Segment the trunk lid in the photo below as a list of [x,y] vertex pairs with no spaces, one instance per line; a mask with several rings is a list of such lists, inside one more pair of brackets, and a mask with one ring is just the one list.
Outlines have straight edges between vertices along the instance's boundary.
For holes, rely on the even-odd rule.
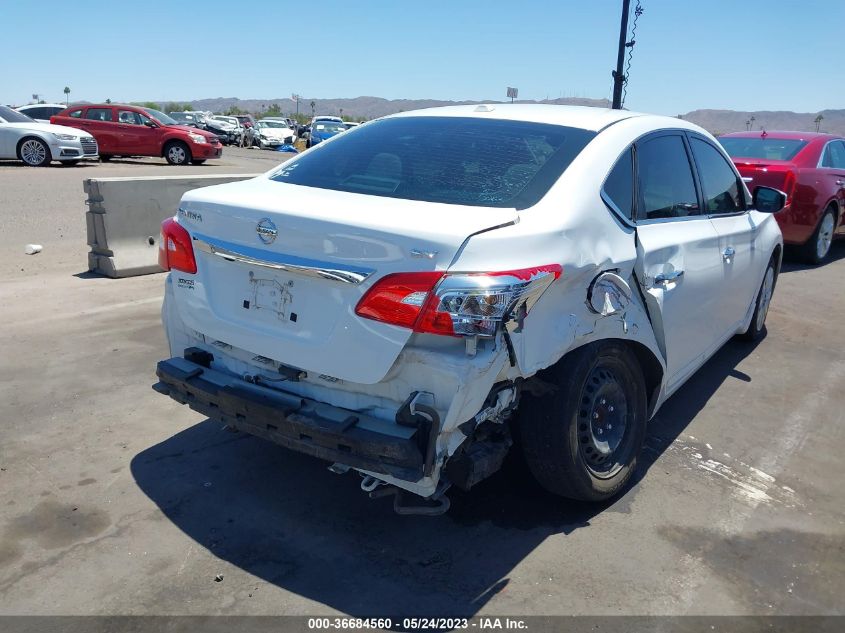
[[187,326],[206,336],[207,343],[228,344],[255,354],[254,360],[269,366],[268,359],[331,378],[369,384],[381,381],[410,337],[411,330],[358,317],[353,311],[364,293],[379,279],[389,273],[446,270],[466,238],[472,234],[517,220],[516,210],[439,204],[341,192],[275,182],[264,176],[252,180],[194,190],[183,197],[178,216],[180,223],[191,233],[197,262],[197,275],[173,271],[176,307]]
[[733,161],[750,191],[759,186],[771,187],[785,192],[790,200],[796,180],[795,173],[796,167],[794,163],[784,160],[762,159],[734,157]]

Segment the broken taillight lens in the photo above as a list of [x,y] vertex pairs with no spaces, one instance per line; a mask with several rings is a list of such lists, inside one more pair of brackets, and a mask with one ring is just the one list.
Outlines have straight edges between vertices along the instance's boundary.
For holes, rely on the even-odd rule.
[[558,264],[524,269],[500,272],[447,274],[435,272],[425,273],[402,273],[387,275],[376,283],[363,297],[356,308],[356,315],[412,329],[416,332],[455,336],[494,336],[501,322],[519,312],[523,317],[562,271]]
[[159,245],[158,259],[160,267],[167,271],[174,269],[193,274],[197,273],[197,267],[191,237],[187,230],[176,222],[174,218],[169,218],[162,221]]

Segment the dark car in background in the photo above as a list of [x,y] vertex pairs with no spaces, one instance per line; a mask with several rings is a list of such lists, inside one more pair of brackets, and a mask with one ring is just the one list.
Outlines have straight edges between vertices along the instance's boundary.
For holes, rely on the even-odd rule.
[[223,149],[217,138],[209,132],[181,125],[166,114],[153,109],[121,104],[92,104],[73,106],[51,118],[51,123],[84,130],[94,136],[97,141],[101,160],[108,160],[116,156],[162,156],[172,165],[203,164],[206,160],[220,158]]
[[719,140],[734,162],[750,190],[758,186],[773,187],[786,193],[787,201],[784,209],[775,215],[780,226],[785,243],[796,247],[801,258],[813,264],[819,264],[827,258],[833,239],[845,236],[845,139],[830,134],[780,131],[730,133],[722,136]]

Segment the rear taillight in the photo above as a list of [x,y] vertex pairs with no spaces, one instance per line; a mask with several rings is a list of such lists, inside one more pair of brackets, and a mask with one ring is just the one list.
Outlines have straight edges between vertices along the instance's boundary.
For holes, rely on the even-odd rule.
[[438,272],[390,274],[378,281],[363,297],[356,308],[356,315],[411,329],[417,332],[456,336],[494,336],[501,323],[512,316],[523,317],[562,271],[558,264],[503,272],[449,274]]
[[167,271],[174,269],[193,274],[197,272],[197,267],[190,235],[187,230],[177,223],[174,218],[168,218],[162,222],[158,258],[160,267]]
[[792,201],[797,183],[796,173],[790,169],[786,173],[783,186],[783,190],[786,195],[786,200],[785,205],[789,205]]

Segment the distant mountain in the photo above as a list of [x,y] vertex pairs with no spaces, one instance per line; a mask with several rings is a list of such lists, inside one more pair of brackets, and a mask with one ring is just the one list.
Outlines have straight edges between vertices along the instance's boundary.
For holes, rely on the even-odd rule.
[[815,119],[821,114],[820,131],[845,136],[845,109],[833,110],[826,110],[816,113],[797,113],[789,111],[766,111],[744,112],[728,110],[716,110],[702,109],[683,114],[683,118],[700,126],[715,134],[746,130],[749,123],[756,130],[777,130],[816,131]]
[[[822,115],[821,131],[845,136],[845,109],[827,110],[815,113],[797,113],[789,111],[744,111],[701,109],[680,115],[685,119],[701,126],[714,134],[746,130],[749,124],[753,129],[815,131],[815,118]],[[377,97],[364,96],[354,98],[314,99],[316,114],[338,114],[342,111],[344,117],[371,119],[402,111],[452,105],[483,103],[503,103],[499,101],[456,101],[425,99],[412,100],[408,99],[389,100]],[[189,101],[194,109],[222,112],[234,106],[256,114],[275,104],[285,113],[293,113],[297,106],[291,98],[265,99],[218,98]],[[607,99],[570,98],[559,98],[539,101],[518,99],[517,103],[535,103],[588,106],[606,108],[611,106]],[[300,113],[310,113],[310,98],[300,99],[299,108]]]
[[[456,101],[421,99],[417,100],[400,99],[390,100],[377,97],[362,96],[355,98],[315,99],[315,113],[337,115],[342,110],[344,117],[371,119],[403,111],[453,105],[484,103],[503,103],[499,101]],[[291,98],[270,99],[253,99],[221,98],[203,99],[189,102],[196,109],[205,111],[222,112],[234,106],[253,113],[259,113],[275,103],[285,114],[295,112],[296,103]],[[611,103],[607,99],[560,98],[560,99],[537,101],[517,101],[517,103],[541,103],[603,107],[609,107]],[[299,103],[299,113],[311,113],[310,103],[313,99],[301,99]]]

